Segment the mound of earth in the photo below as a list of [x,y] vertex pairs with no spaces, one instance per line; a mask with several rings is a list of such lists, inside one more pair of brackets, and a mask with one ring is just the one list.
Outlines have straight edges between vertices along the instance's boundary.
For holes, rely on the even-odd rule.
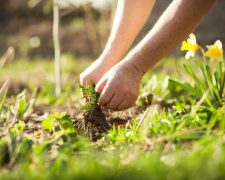
[[[74,125],[77,130],[78,134],[88,134],[90,140],[94,142],[101,138],[103,133],[107,133],[108,130],[112,129],[114,125],[118,128],[118,126],[125,126],[129,120],[130,121],[135,117],[131,117],[128,113],[124,113],[123,117],[122,114],[123,112],[119,112],[121,113],[121,115],[114,117],[112,117],[111,113],[106,109],[98,105],[96,105],[93,111],[87,111],[83,113],[83,117],[81,118],[76,118],[75,116],[75,121]],[[147,108],[144,106],[136,106],[136,108],[133,108],[133,114],[137,115],[142,113],[142,110],[144,110]]]

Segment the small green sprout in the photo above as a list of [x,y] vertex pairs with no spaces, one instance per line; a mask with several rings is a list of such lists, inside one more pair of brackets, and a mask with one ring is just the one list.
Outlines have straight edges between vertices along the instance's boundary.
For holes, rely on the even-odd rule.
[[86,86],[84,86],[80,85],[80,88],[83,94],[84,94],[84,98],[87,99],[87,102],[80,108],[88,111],[93,111],[98,102],[99,95],[100,95],[99,93],[95,91],[95,87],[93,82],[94,81],[90,80],[88,85]]

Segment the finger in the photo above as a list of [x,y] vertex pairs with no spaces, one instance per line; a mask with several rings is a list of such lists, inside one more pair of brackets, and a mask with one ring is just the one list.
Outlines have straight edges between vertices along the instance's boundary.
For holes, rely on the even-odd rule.
[[137,101],[133,101],[129,102],[129,103],[126,108],[127,109],[131,108],[135,103]]
[[[91,78],[86,78],[81,75],[80,76],[80,84],[84,87],[90,84],[90,82]],[[94,84],[94,81],[93,82]]]
[[123,100],[122,97],[117,95],[118,94],[114,94],[114,95],[111,99],[105,106],[109,109],[113,109],[114,110],[121,102]]
[[124,100],[113,110],[115,111],[119,111],[126,110],[129,104],[126,100]]
[[84,86],[86,85],[86,81],[82,72],[80,75],[80,83],[83,87]]
[[112,99],[114,95],[114,91],[111,90],[111,88],[107,88],[107,85],[103,90],[101,94],[100,95],[99,99],[98,100],[100,105],[104,106],[106,104]]
[[101,93],[106,85],[107,81],[107,79],[103,78],[101,79],[100,80],[97,84],[96,83],[95,90],[96,92]]

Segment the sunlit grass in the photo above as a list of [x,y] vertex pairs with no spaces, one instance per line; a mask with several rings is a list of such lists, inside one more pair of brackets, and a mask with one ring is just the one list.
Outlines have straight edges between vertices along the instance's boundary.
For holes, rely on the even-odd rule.
[[24,89],[31,91],[35,91],[36,87],[38,91],[37,96],[38,96],[36,104],[61,104],[67,102],[68,94],[69,92],[72,99],[77,101],[80,92],[79,89],[79,75],[89,64],[90,66],[91,61],[87,59],[78,59],[74,56],[70,54],[63,54],[61,58],[62,78],[62,96],[58,97],[55,96],[55,85],[54,60],[44,60],[36,59],[28,61],[26,60],[18,59],[13,62],[9,64],[6,64],[0,73],[2,78],[1,79],[1,83],[4,83],[7,79],[11,84],[13,93],[18,93]]

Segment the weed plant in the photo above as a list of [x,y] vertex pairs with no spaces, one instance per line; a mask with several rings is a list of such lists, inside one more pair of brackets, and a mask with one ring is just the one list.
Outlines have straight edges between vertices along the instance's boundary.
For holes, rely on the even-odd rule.
[[83,109],[87,111],[93,111],[95,107],[98,103],[99,93],[95,91],[95,87],[93,82],[94,81],[90,80],[88,85],[86,86],[84,86],[80,85],[80,87],[81,91],[84,96],[85,100],[86,98],[86,103],[80,108]]

